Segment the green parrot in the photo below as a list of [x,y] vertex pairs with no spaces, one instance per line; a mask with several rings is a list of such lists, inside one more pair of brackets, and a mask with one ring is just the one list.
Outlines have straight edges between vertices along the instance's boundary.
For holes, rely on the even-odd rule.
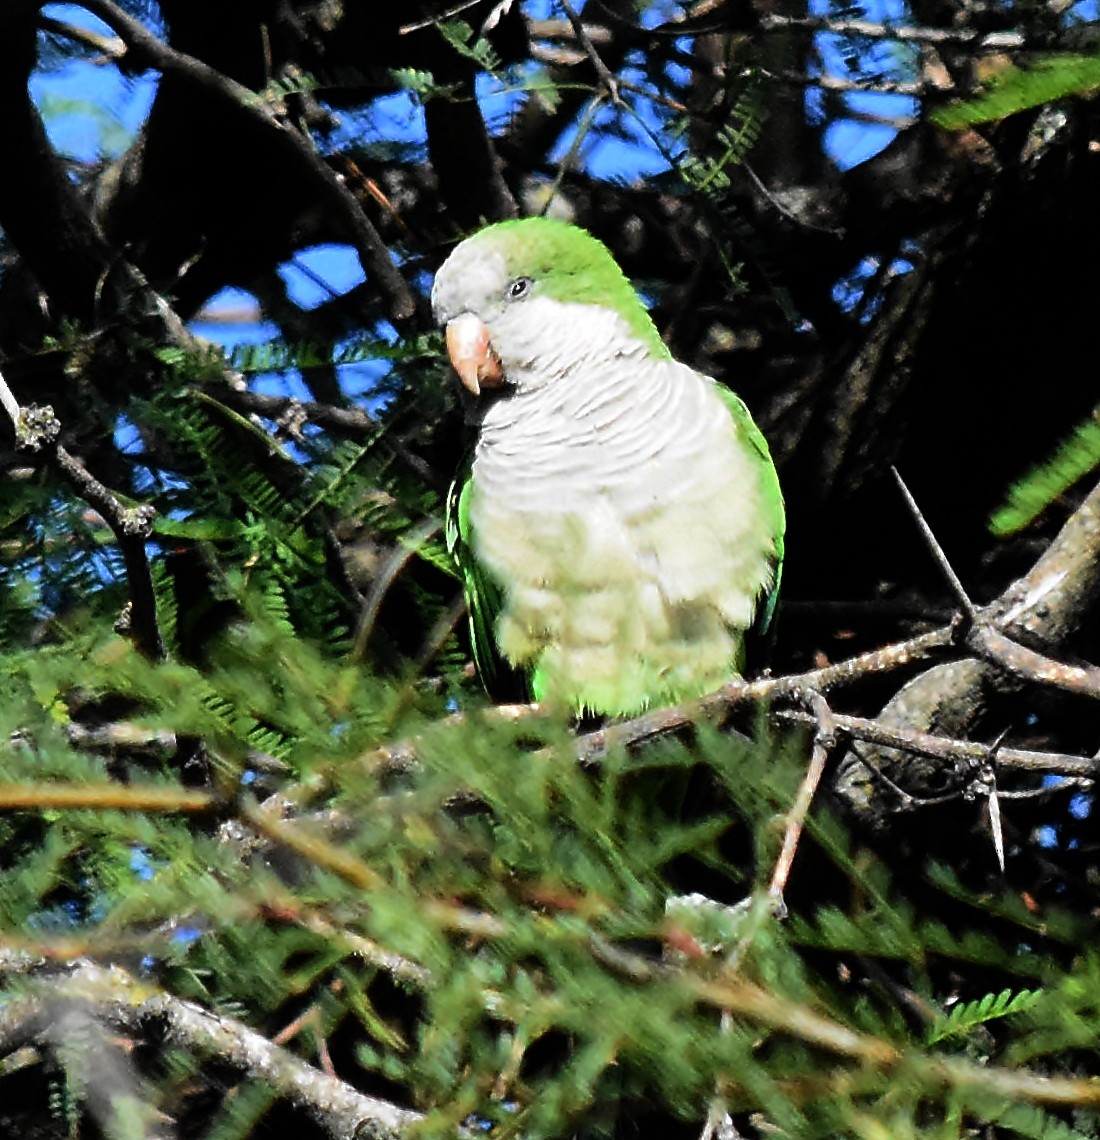
[[[457,375],[472,397],[476,444],[448,499],[447,536],[465,587],[476,666],[490,694],[500,700],[522,696],[576,713],[622,717],[703,694],[743,668],[745,633],[765,630],[773,616],[782,564],[785,522],[782,495],[766,443],[741,400],[709,378],[672,359],[647,311],[607,248],[583,229],[550,218],[528,218],[493,224],[458,244],[433,281],[432,304]],[[524,692],[509,691],[509,679],[519,676]]]

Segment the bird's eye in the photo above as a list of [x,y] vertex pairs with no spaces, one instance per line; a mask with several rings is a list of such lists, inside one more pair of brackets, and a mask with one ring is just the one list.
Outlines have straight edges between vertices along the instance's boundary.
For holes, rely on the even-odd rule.
[[528,294],[533,284],[532,278],[522,276],[513,280],[508,284],[506,292],[507,300],[512,301],[519,300]]

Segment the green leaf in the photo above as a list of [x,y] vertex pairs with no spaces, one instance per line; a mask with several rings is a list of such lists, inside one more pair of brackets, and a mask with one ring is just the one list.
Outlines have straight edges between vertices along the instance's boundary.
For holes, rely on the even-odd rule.
[[1006,1017],[1031,1007],[1042,997],[1042,990],[1022,990],[1014,994],[1007,989],[997,994],[988,994],[976,1001],[958,1004],[951,1009],[947,1015],[930,1027],[927,1036],[928,1043],[933,1044],[949,1037],[963,1036],[976,1027],[994,1019]]
[[1001,1113],[989,1116],[990,1120],[998,1126],[1030,1140],[1089,1140],[1089,1135],[1071,1127],[1063,1121],[1036,1106],[1020,1103],[1008,1105]]
[[1100,407],[1096,407],[1089,419],[1077,427],[1048,460],[1032,469],[1010,489],[1007,502],[992,514],[989,524],[991,532],[999,536],[1010,535],[1024,528],[1063,493],[1100,464]]
[[436,27],[450,46],[459,54],[473,61],[486,72],[494,73],[501,69],[502,63],[489,43],[484,37],[477,37],[471,26],[460,18],[437,23]]
[[1027,69],[1011,65],[991,82],[987,91],[975,99],[950,104],[932,111],[930,119],[944,129],[959,130],[977,124],[999,120],[1021,111],[1070,96],[1086,94],[1100,87],[1100,55],[1052,55],[1035,60]]
[[236,520],[225,518],[199,518],[175,519],[168,517],[158,516],[154,521],[153,528],[155,533],[168,537],[183,538],[202,541],[219,541],[236,539],[243,535],[246,529],[244,525]]

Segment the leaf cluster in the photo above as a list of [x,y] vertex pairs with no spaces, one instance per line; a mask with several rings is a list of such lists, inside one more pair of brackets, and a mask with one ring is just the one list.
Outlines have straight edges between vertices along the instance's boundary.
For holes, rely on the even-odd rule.
[[936,124],[946,129],[954,130],[1003,119],[1022,111],[1074,96],[1087,96],[1100,87],[1100,55],[1053,54],[1036,58],[1027,66],[1009,65],[992,80],[984,93],[972,99],[946,105],[931,112],[930,117]]
[[[914,907],[880,858],[854,844],[827,812],[814,819],[788,921],[779,923],[755,883],[776,855],[775,819],[788,805],[802,768],[800,740],[702,733],[692,747],[668,742],[640,756],[613,755],[598,773],[579,768],[562,725],[477,715],[453,720],[307,645],[260,605],[203,670],[144,661],[119,639],[90,637],[6,661],[0,734],[30,742],[5,750],[0,797],[39,788],[41,809],[0,815],[4,869],[0,919],[5,945],[32,955],[72,954],[141,969],[149,984],[270,1032],[309,1013],[291,1049],[329,1052],[346,1080],[395,1091],[426,1114],[426,1134],[448,1135],[461,1122],[513,1136],[608,1135],[640,1116],[674,1132],[704,1118],[718,1101],[737,1117],[756,1112],[792,1136],[861,1136],[869,1118],[890,1120],[891,1135],[961,1136],[981,1121],[1020,1135],[1092,1136],[1091,1118],[1034,1102],[1020,1070],[1072,1075],[1096,1052],[1100,959],[1070,916],[1033,917],[1009,901],[976,897],[944,871],[935,887],[970,910],[950,928]],[[183,796],[169,741],[201,736],[223,798],[214,813],[133,810],[127,799],[154,789]],[[73,693],[85,700],[126,698],[149,742],[143,754],[73,748]],[[226,1104],[218,1126],[242,1137],[278,1099],[259,1085],[243,1107]],[[186,1115],[200,1072],[189,1062],[190,1082],[159,1079],[158,1108]],[[418,740],[412,766],[376,744],[400,727]],[[88,807],[50,808],[49,788],[84,788]],[[679,882],[708,883],[712,902],[688,895],[671,906]],[[992,975],[1005,979],[997,993],[969,990]],[[283,811],[253,802],[276,787]],[[94,789],[113,790],[114,806],[94,805]]]

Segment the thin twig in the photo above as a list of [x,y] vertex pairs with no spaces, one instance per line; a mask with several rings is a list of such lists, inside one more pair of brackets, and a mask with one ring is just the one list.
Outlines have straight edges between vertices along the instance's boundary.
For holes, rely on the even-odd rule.
[[204,814],[218,807],[218,798],[210,792],[166,786],[112,783],[99,785],[92,783],[71,784],[55,782],[0,783],[0,811],[23,810],[105,810],[159,813]]
[[[1010,585],[995,601],[980,611],[975,629],[985,625],[1031,644],[1059,646],[1081,625],[1100,597],[1100,482],[1084,498],[1027,573]],[[1022,690],[1022,676],[1001,664],[993,664],[968,656],[960,661],[946,662],[912,679],[884,709],[879,721],[924,730],[932,728],[954,737],[967,737],[992,699],[1001,699]],[[889,796],[880,805],[875,796],[865,796],[859,770],[869,771],[862,750],[841,765],[838,788],[854,812],[879,826],[883,812],[889,809]],[[1072,758],[1059,761],[1051,770],[1065,774],[1095,776],[1095,761]],[[891,770],[897,758],[889,753],[876,757],[873,745],[870,754],[880,768]],[[1000,762],[1003,768],[1009,750],[1003,750]]]
[[976,619],[976,610],[963,585],[954,570],[909,489],[895,467],[890,467],[891,473],[928,547],[950,587],[968,623],[972,626]]
[[783,843],[775,864],[768,891],[780,913],[785,913],[784,893],[804,824],[830,755],[838,740],[833,714],[822,694],[809,690],[802,699],[809,707],[816,723],[813,746],[809,766],[786,818]]
[[[614,748],[636,749],[654,740],[687,730],[702,721],[719,722],[736,709],[792,698],[811,690],[821,694],[924,662],[952,647],[953,629],[945,627],[838,663],[802,673],[750,681],[734,679],[700,700],[650,711],[632,719],[607,726],[582,735],[576,741],[576,758],[583,767],[598,766]],[[959,764],[979,764],[989,760],[989,745],[953,739],[885,724],[879,721],[833,713],[836,726],[852,738]],[[1100,775],[1100,760],[1051,752],[1001,748],[997,755],[1001,767],[1089,778]],[[374,750],[368,757],[371,767],[406,769],[417,764],[415,742],[403,741]],[[816,724],[815,719],[802,712],[783,710],[775,714],[778,719]],[[978,628],[987,628],[983,617],[994,610],[980,611]]]
[[445,492],[450,482],[429,464],[393,437],[393,433],[385,430],[382,424],[360,407],[345,408],[314,401],[298,401],[293,398],[263,394],[218,383],[207,387],[206,391],[215,398],[235,410],[253,413],[278,421],[300,415],[307,421],[346,438],[368,443],[379,442],[404,463],[408,469],[437,491]]
[[911,493],[896,468],[890,469],[929,549],[948,583],[963,613],[966,623],[966,630],[961,642],[978,656],[1025,679],[1100,699],[1100,668],[1070,664],[1057,661],[1016,642],[988,621],[980,621],[977,611]]
[[379,873],[348,850],[327,837],[317,828],[313,828],[298,821],[288,821],[278,816],[270,801],[261,804],[246,801],[240,808],[240,818],[265,837],[302,857],[310,864],[332,873],[358,889],[370,891],[383,890],[386,881]]
[[342,179],[320,156],[307,136],[285,123],[261,96],[197,58],[178,51],[159,39],[111,0],[83,0],[82,6],[103,20],[126,44],[125,58],[136,68],[149,66],[179,76],[233,106],[268,129],[273,143],[312,175],[329,204],[343,221],[367,272],[389,298],[391,317],[400,324],[406,323],[416,312],[417,304],[379,235]]
[[863,80],[825,74],[812,74],[790,71],[776,71],[757,67],[755,73],[778,82],[799,87],[815,87],[823,90],[847,93],[868,93],[901,95],[919,98],[931,94],[952,94],[958,92],[955,86],[944,87],[930,82],[914,81]]
[[1095,787],[1095,780],[1083,777],[1063,777],[1056,783],[1045,784],[1039,787],[1028,789],[1009,791],[998,790],[999,797],[1006,800],[1031,800],[1044,798],[1059,794],[1071,789],[1090,790]]
[[579,118],[578,123],[566,152],[558,163],[553,181],[545,197],[542,213],[547,212],[558,198],[562,185],[581,149],[586,138],[592,127],[600,107],[604,105],[604,93],[596,93],[587,103]]
[[[993,756],[992,745],[950,738],[914,729],[886,724],[879,720],[833,713],[833,719],[838,730],[852,738],[885,747],[950,762],[964,769],[990,763]],[[999,747],[996,751],[996,763],[1003,768],[1076,777],[1096,778],[1100,775],[1100,759],[1053,752]],[[812,725],[817,722],[811,715],[797,710],[780,710],[775,714],[779,720]]]
[[802,673],[750,681],[734,679],[700,700],[645,713],[636,718],[599,729],[580,737],[577,743],[578,758],[582,765],[597,765],[612,748],[632,748],[652,740],[690,727],[699,721],[722,720],[730,711],[773,700],[795,698],[799,693],[811,689],[822,693],[875,676],[886,674],[926,660],[951,646],[951,630],[943,628],[838,663]]
[[22,408],[0,374],[0,403],[12,421],[17,448],[32,452],[43,452],[45,460],[72,487],[76,494],[98,512],[114,535],[124,562],[130,601],[122,623],[138,650],[153,661],[163,659],[165,651],[157,619],[156,599],[151,570],[145,546],[157,513],[152,506],[145,504],[129,505],[96,478],[59,441],[61,426],[50,406],[29,405]]
[[435,517],[428,517],[400,537],[385,563],[374,578],[370,592],[365,599],[357,622],[352,644],[351,655],[354,660],[362,659],[373,630],[381,605],[397,577],[418,553],[423,546],[439,533],[443,526],[443,521]]
[[938,28],[890,23],[817,17],[798,17],[769,12],[760,16],[760,31],[767,32],[802,30],[933,45],[954,44],[968,46],[977,51],[1002,51],[1027,47],[1024,33],[1016,30],[1009,31],[987,32],[971,27]]
[[417,673],[422,673],[434,659],[467,612],[467,605],[464,593],[460,591],[440,615],[424,639],[414,658]]
[[844,237],[844,229],[837,227],[820,225],[810,222],[804,217],[794,212],[782,201],[773,192],[756,173],[750,164],[743,159],[739,165],[762,197],[783,217],[802,228],[840,238]]
[[887,1072],[906,1065],[922,1079],[952,1087],[978,1089],[1004,1097],[1042,1104],[1100,1105],[1100,1079],[1048,1077],[1025,1070],[1001,1068],[964,1059],[904,1052],[884,1039],[854,1030],[823,1014],[746,980],[741,974],[728,967],[714,980],[654,963],[639,955],[594,937],[589,940],[592,952],[602,963],[636,983],[665,979],[673,981],[696,999],[748,1021],[791,1036],[823,1050]]
[[435,978],[427,968],[386,948],[373,940],[332,923],[319,914],[304,910],[300,897],[290,896],[282,910],[272,909],[274,917],[287,919],[312,932],[331,944],[340,944],[369,964],[384,970],[395,978],[425,991],[435,986]]
[[400,26],[398,30],[400,35],[406,35],[440,23],[450,19],[477,5],[481,0],[461,0],[463,1],[430,18]]
[[591,39],[584,24],[568,0],[559,0],[573,29],[577,39],[600,79],[614,105],[621,106],[622,102],[616,77],[603,61]]
[[156,512],[150,504],[128,506],[95,477],[59,443],[52,456],[53,463],[81,498],[94,507],[105,520],[112,531],[122,554],[129,589],[130,605],[119,627],[130,635],[136,648],[150,660],[162,660],[166,654],[158,623],[155,589],[145,541],[150,537]]
[[[911,666],[951,647],[951,630],[944,628],[828,666],[798,674],[747,681],[735,679],[700,700],[650,711],[630,720],[612,724],[579,736],[575,745],[577,762],[584,767],[598,766],[613,748],[635,749],[648,742],[687,729],[702,721],[720,721],[731,711],[772,700],[791,699],[811,689],[822,693]],[[418,765],[416,741],[403,740],[372,749],[362,760],[372,770],[408,771]],[[483,716],[513,720],[522,715],[539,716],[538,705],[508,705],[485,710]],[[463,712],[446,719],[445,725],[464,724],[469,718]]]
[[962,794],[962,789],[953,789],[949,792],[939,796],[918,796],[903,788],[895,782],[872,760],[859,748],[853,744],[851,751],[876,780],[889,790],[896,798],[900,806],[906,809],[912,809],[920,807],[934,806],[958,800]]

